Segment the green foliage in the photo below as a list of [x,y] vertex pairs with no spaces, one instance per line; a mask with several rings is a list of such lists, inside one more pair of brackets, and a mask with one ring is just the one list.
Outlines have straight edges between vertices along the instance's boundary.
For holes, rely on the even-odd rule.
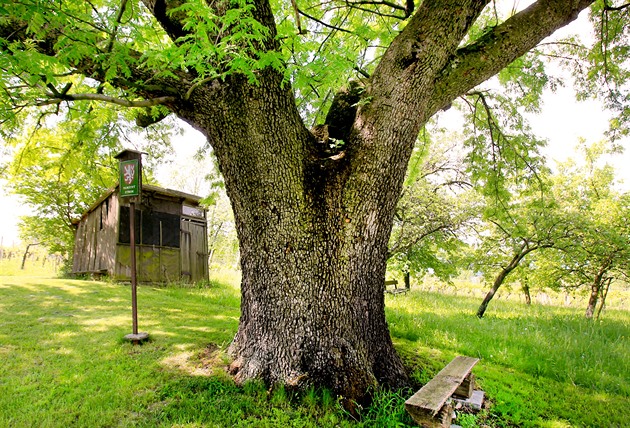
[[529,126],[523,116],[522,104],[507,96],[491,93],[478,92],[471,95],[464,105],[466,121],[465,133],[467,137],[464,143],[469,150],[467,160],[472,182],[482,194],[495,200],[495,204],[501,204],[509,201],[511,189],[517,188],[541,186],[541,176],[547,169],[539,150],[547,143],[532,135]]
[[171,11],[172,15],[185,15],[183,29],[188,32],[166,48],[145,53],[145,65],[168,75],[174,70],[194,70],[197,77],[195,83],[214,78],[222,79],[231,74],[243,74],[253,83],[257,82],[256,72],[268,67],[284,70],[280,55],[263,47],[270,34],[269,29],[252,17],[253,3],[245,0],[230,2],[227,10],[223,4],[216,4],[216,10],[208,6],[207,1],[187,1]]
[[350,7],[345,3],[336,1],[324,3],[310,0],[298,4],[302,14],[298,28],[293,8],[288,0],[275,1],[273,5],[278,25],[278,38],[283,43],[281,47],[288,75],[295,90],[298,107],[308,123],[312,125],[322,123],[335,92],[352,80],[360,80],[371,74],[386,48],[404,25],[404,13],[400,11],[391,14],[391,8],[377,3],[367,3]]
[[507,94],[514,97],[511,101],[518,106],[523,108],[523,111],[540,113],[541,109],[541,101],[544,89],[553,89],[560,84],[551,76],[547,72],[544,59],[533,52],[519,58],[512,63],[498,74],[498,80],[505,89]]
[[448,141],[450,136],[444,135],[434,142],[425,131],[412,154],[402,195],[397,206],[392,233],[390,237],[388,266],[392,269],[402,272],[408,272],[419,278],[429,273],[446,280],[455,275],[462,264],[457,262],[464,244],[462,240],[478,211],[474,200],[476,196],[472,194],[458,148]]
[[613,141],[630,134],[630,108],[627,103],[630,99],[630,71],[627,60],[630,50],[630,8],[618,1],[598,0],[591,10],[590,18],[595,30],[595,42],[593,46],[588,52],[586,69],[587,73],[581,76],[575,76],[580,85],[581,94],[584,98],[588,97],[597,96],[605,100],[607,108],[615,112],[617,116],[611,121],[609,136]]
[[[9,187],[13,193],[23,196],[24,202],[32,207],[36,214],[22,219],[21,238],[30,243],[38,242],[47,247],[50,252],[61,254],[66,260],[70,258],[74,242],[74,224],[95,200],[118,182],[118,161],[113,157],[122,149],[124,140],[133,134],[126,119],[120,112],[103,105],[92,106],[85,104],[62,110],[56,117],[40,116],[36,123],[27,123],[22,131],[5,138],[5,144],[12,154],[11,162],[4,166]],[[144,135],[135,134],[136,139],[143,141],[135,147],[148,151],[151,155],[145,165],[145,174],[150,181],[152,167],[170,148],[164,134],[170,132],[164,127],[159,127]]]
[[627,193],[619,193],[615,188],[615,178],[612,168],[602,160],[615,147],[603,142],[591,145],[582,144],[580,148],[582,160],[570,159],[559,166],[559,173],[555,176],[554,191],[563,201],[563,215],[570,219],[574,237],[573,245],[564,246],[563,251],[547,255],[543,258],[536,260],[536,268],[533,273],[536,282],[557,288],[577,288],[597,284],[598,281],[627,279],[630,274],[630,244],[629,237],[630,200]]

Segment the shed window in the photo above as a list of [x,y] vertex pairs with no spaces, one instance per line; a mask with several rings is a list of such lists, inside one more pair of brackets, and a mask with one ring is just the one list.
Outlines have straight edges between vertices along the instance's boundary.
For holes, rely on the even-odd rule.
[[199,207],[195,207],[187,205],[183,205],[182,209],[183,213],[183,215],[192,217],[205,218],[204,211],[203,209]]
[[[135,210],[135,238],[136,244],[153,245],[180,248],[180,216],[172,214],[157,212],[150,212]],[[130,243],[129,208],[122,206],[120,212],[120,220],[119,239],[120,243]]]
[[[121,206],[120,209],[119,243],[130,244],[130,211],[129,207]],[[141,213],[139,210],[135,210],[135,243],[140,245],[140,235]]]

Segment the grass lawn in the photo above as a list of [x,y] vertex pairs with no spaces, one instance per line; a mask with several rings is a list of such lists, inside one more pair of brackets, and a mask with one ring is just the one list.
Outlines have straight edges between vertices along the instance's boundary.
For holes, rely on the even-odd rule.
[[[129,286],[102,282],[56,279],[18,275],[1,276],[9,271],[0,265],[0,427],[155,427],[223,427],[240,426],[263,427],[405,426],[410,423],[402,405],[407,395],[379,393],[372,408],[364,409],[362,421],[351,420],[328,391],[313,391],[295,398],[281,388],[271,391],[256,382],[237,388],[223,370],[226,362],[224,351],[236,331],[239,313],[239,289],[228,283],[214,282],[205,288],[160,288],[141,285],[138,292],[140,330],[149,332],[152,340],[136,347],[122,339],[131,329]],[[467,426],[629,426],[630,370],[629,312],[607,311],[602,321],[588,322],[582,319],[582,310],[537,306],[528,307],[510,302],[496,302],[486,318],[480,321],[473,315],[479,300],[414,291],[408,295],[387,296],[388,316],[394,341],[406,362],[414,368],[413,377],[422,384],[454,356],[461,354],[482,358],[474,371],[492,406],[477,416],[462,416],[460,424]]]

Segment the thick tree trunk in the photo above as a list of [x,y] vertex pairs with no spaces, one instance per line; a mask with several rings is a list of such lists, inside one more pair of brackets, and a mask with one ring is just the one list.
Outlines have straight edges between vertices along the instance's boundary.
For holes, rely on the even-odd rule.
[[[399,386],[407,380],[401,361],[394,350],[385,319],[383,297],[387,246],[394,212],[409,158],[419,131],[432,115],[533,48],[539,41],[572,20],[594,0],[540,0],[471,41],[467,33],[490,0],[424,0],[408,20],[384,54],[369,80],[357,108],[339,116],[343,123],[330,129],[341,134],[345,151],[328,155],[305,127],[296,109],[294,95],[281,72],[268,68],[251,70],[249,78],[226,68],[222,58],[211,66],[223,77],[212,81],[176,60],[172,69],[151,68],[152,61],[141,60],[143,46],[123,46],[120,52],[130,52],[124,76],[110,76],[112,69],[103,66],[108,58],[99,54],[97,62],[90,56],[69,59],[67,43],[57,43],[64,31],[54,25],[56,18],[35,35],[41,39],[34,46],[28,24],[14,16],[0,23],[0,36],[10,41],[29,41],[24,45],[46,55],[66,61],[67,69],[119,88],[131,97],[146,97],[146,102],[118,100],[102,94],[77,94],[68,85],[63,93],[45,94],[54,103],[99,99],[139,107],[162,104],[205,134],[214,150],[232,204],[240,246],[242,272],[242,311],[239,329],[230,348],[234,361],[232,368],[238,381],[255,378],[297,386],[316,385],[330,387],[348,399],[358,399],[377,383]],[[192,29],[199,4],[188,18],[180,0],[141,0],[175,45],[192,42],[200,35]],[[282,52],[269,0],[252,0],[251,17],[268,30],[264,39],[235,37],[226,46],[252,45],[252,60],[270,61],[267,53]],[[209,40],[222,41],[244,31],[240,26],[229,26],[217,34],[206,34]],[[225,13],[231,2],[211,2],[213,15]],[[112,30],[109,48],[126,43],[116,36],[127,33]],[[210,51],[208,61],[223,57]]]
[[[523,31],[512,30],[511,23],[497,29],[501,36],[490,36],[472,49],[457,49],[488,0],[443,1],[425,1],[390,46],[367,84],[361,103],[352,102],[353,111],[334,116],[345,123],[327,123],[329,132],[342,133],[333,137],[344,141],[343,152],[328,154],[304,126],[296,108],[293,94],[281,75],[269,69],[255,71],[258,85],[251,85],[244,76],[230,75],[224,80],[184,89],[186,101],[169,106],[181,117],[205,134],[214,150],[232,204],[241,251],[242,283],[241,320],[229,353],[235,358],[230,368],[239,382],[254,378],[300,387],[311,385],[328,387],[348,399],[359,399],[374,385],[402,386],[408,379],[390,338],[384,312],[384,285],[387,249],[393,215],[415,140],[425,122],[455,97],[488,78],[571,18],[577,7],[577,0],[564,7],[533,7],[513,20]],[[143,1],[175,41],[186,30],[175,14],[162,14],[166,2]],[[271,31],[262,48],[279,51],[270,3],[264,0],[256,2],[255,17]],[[529,25],[544,20],[540,26]]]
[[[349,171],[357,166],[349,155],[322,157],[313,136],[302,124],[289,91],[280,91],[273,85],[248,86],[233,79],[230,91],[221,95],[221,105],[205,103],[202,97],[191,97],[192,107],[178,112],[207,135],[214,148],[233,208],[241,252],[242,284],[241,316],[238,331],[228,351],[234,359],[230,369],[237,380],[262,379],[270,384],[280,383],[300,388],[311,385],[328,387],[349,400],[361,400],[371,386],[382,384],[397,387],[405,385],[408,378],[391,341],[384,313],[384,286],[387,246],[395,206],[405,168],[380,174],[369,172],[354,180]],[[389,175],[390,189],[379,189],[378,183],[384,175]],[[220,116],[208,107],[222,111]]]

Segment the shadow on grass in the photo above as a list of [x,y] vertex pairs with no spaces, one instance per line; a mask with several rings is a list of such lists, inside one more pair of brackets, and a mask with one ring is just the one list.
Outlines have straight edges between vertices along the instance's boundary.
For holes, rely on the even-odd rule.
[[[193,290],[138,288],[140,330],[149,332],[152,340],[140,346],[134,346],[122,338],[132,330],[129,286],[96,282],[38,278],[2,277],[0,281],[0,426],[30,426],[37,420],[39,426],[119,426],[122,421],[133,421],[132,425],[138,423],[138,416],[155,407],[156,398],[164,386],[177,379],[189,377],[188,367],[197,364],[197,354],[210,343],[225,344],[231,340],[237,328],[239,312],[238,296],[228,287]],[[186,366],[168,365],[173,356],[187,354]]]
[[394,409],[390,412],[367,409],[361,422],[353,421],[344,411],[330,392],[313,390],[301,395],[292,394],[280,387],[269,391],[261,384],[251,382],[239,388],[225,372],[225,348],[235,334],[238,323],[240,298],[237,289],[221,285],[200,289],[138,287],[139,330],[150,332],[150,341],[134,346],[122,338],[131,331],[130,295],[129,286],[99,282],[47,279],[30,279],[0,277],[0,426],[31,426],[36,420],[38,427],[101,426],[217,426],[286,427],[403,426],[408,419],[403,409],[401,396],[381,395],[380,409]]

